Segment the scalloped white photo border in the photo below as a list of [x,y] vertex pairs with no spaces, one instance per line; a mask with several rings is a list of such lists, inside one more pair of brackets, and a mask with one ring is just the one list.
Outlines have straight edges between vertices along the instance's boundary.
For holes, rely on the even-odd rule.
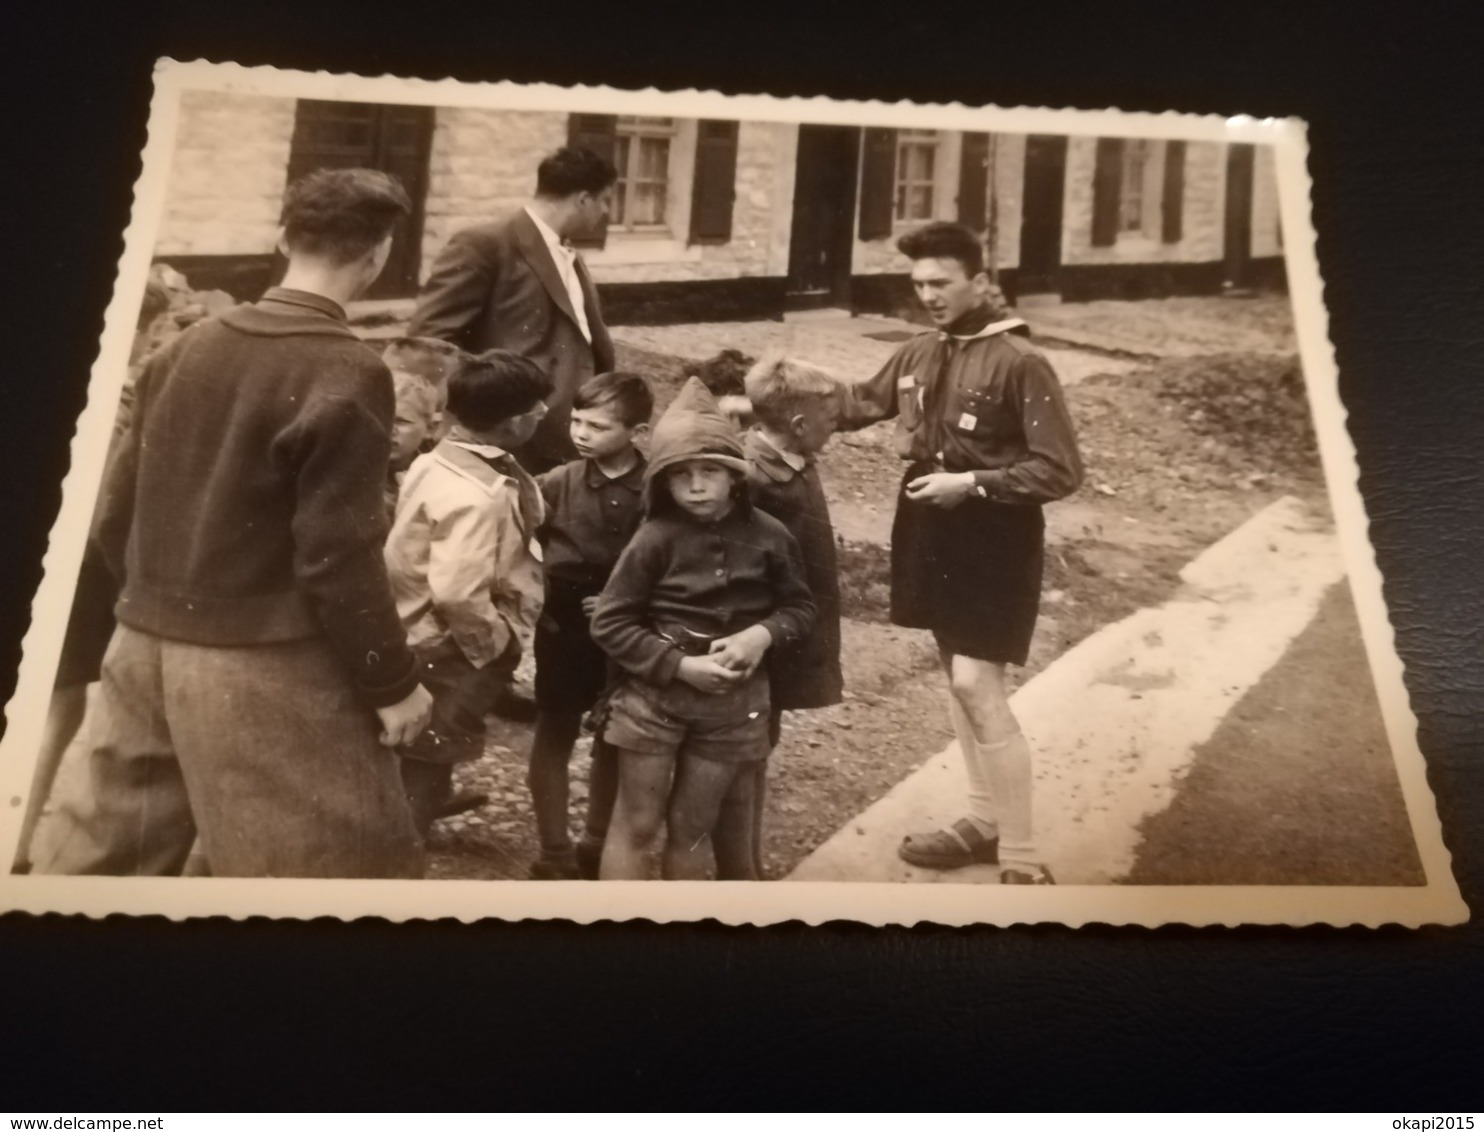
[[1358,486],[1358,466],[1341,404],[1311,220],[1306,131],[1302,121],[1166,113],[979,107],[597,87],[372,77],[167,59],[158,63],[140,175],[85,408],[78,420],[59,515],[52,531],[0,753],[0,862],[13,860],[77,575],[167,191],[184,90],[508,110],[593,111],[766,121],[1246,142],[1270,146],[1275,155],[1285,260],[1300,354],[1340,544],[1425,883],[1403,887],[1062,885],[1046,887],[907,883],[416,881],[270,879],[0,876],[0,911],[246,918],[522,919],[696,921],[710,919],[729,924],[848,921],[876,924],[1240,925],[1245,924],[1408,926],[1461,923],[1467,919],[1426,775]]

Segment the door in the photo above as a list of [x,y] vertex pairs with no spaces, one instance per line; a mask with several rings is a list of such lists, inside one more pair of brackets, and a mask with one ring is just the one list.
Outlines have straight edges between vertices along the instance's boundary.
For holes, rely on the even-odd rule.
[[1225,285],[1232,288],[1240,288],[1249,285],[1249,264],[1251,257],[1253,187],[1255,146],[1250,143],[1234,143],[1228,147],[1225,222]]
[[787,304],[793,309],[849,304],[849,297],[860,129],[853,127],[801,125],[799,130],[794,201],[791,221]]
[[434,112],[432,107],[397,106],[301,99],[297,104],[288,168],[288,182],[320,169],[360,167],[376,169],[397,176],[410,197],[414,211],[395,228],[392,249],[386,268],[365,297],[383,299],[414,295],[418,288],[423,220]]
[[1058,291],[1057,275],[1061,264],[1065,175],[1068,140],[1064,135],[1029,135],[1026,146],[1019,266],[1015,280],[1015,289],[1018,295]]

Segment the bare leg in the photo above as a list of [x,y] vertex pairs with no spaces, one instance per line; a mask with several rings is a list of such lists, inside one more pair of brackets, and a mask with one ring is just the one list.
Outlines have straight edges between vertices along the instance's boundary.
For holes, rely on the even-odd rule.
[[644,880],[649,878],[649,854],[663,823],[669,791],[673,758],[617,749],[619,770],[617,795],[612,819],[603,849],[600,877],[605,880],[622,879]]
[[594,737],[589,774],[589,792],[583,835],[577,849],[577,862],[580,875],[586,879],[597,879],[600,860],[615,805],[618,786],[618,752],[601,737]]
[[86,709],[86,685],[74,684],[55,688],[51,697],[40,750],[23,820],[15,865],[16,872],[29,872],[31,866],[30,849],[36,827],[49,796],[63,757],[80,727]]
[[569,783],[569,761],[580,730],[581,718],[578,713],[560,713],[542,709],[538,714],[529,758],[528,781],[543,856],[569,853],[572,847],[568,825]]
[[[662,877],[674,880],[706,880],[710,854],[707,842],[717,822],[722,803],[738,772],[747,770],[747,765],[681,756],[668,813],[668,835],[663,860]],[[750,803],[745,814],[750,825]]]
[[761,875],[757,868],[758,853],[755,838],[759,805],[758,792],[763,777],[754,768],[754,764],[744,764],[737,772],[722,802],[712,835],[717,880],[759,880]]

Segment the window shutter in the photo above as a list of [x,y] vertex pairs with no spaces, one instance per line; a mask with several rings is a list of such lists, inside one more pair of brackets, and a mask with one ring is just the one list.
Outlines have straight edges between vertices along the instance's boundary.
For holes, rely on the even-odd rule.
[[[586,149],[611,162],[615,160],[616,146],[617,115],[570,114],[568,125],[568,143],[569,147]],[[579,238],[571,240],[572,245],[579,248],[600,249],[606,245],[606,232],[602,238]]]
[[985,133],[964,133],[962,141],[960,179],[958,198],[958,221],[977,233],[983,233],[987,228],[989,135]]
[[862,240],[889,238],[893,230],[897,151],[896,130],[868,127],[864,132],[864,144],[861,173],[859,235]]
[[1093,201],[1091,231],[1092,246],[1113,246],[1117,237],[1124,142],[1120,139],[1098,138],[1097,143],[1093,187]]
[[1162,241],[1166,243],[1179,243],[1183,236],[1183,197],[1186,142],[1178,140],[1166,142],[1161,204],[1162,212]]
[[698,123],[691,207],[689,242],[693,244],[726,244],[731,238],[736,176],[739,123],[735,121],[703,120]]

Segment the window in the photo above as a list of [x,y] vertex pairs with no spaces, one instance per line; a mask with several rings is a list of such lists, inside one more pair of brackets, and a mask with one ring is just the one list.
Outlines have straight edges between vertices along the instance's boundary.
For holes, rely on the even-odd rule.
[[676,131],[674,118],[618,116],[613,160],[618,172],[609,227],[622,231],[662,231],[668,228],[671,151]]
[[1143,234],[1145,226],[1146,176],[1149,163],[1151,142],[1141,139],[1130,139],[1125,141],[1123,149],[1120,188],[1118,232],[1123,233]]
[[936,130],[904,129],[897,131],[897,157],[893,219],[899,222],[918,222],[932,219],[935,211],[935,181],[938,164],[939,136]]

